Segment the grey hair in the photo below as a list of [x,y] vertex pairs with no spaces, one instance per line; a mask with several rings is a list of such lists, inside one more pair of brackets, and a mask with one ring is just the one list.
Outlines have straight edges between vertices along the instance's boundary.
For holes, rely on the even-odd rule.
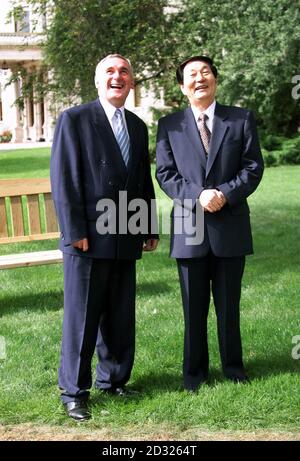
[[109,54],[99,61],[96,67],[95,72],[95,76],[94,81],[95,79],[95,85],[97,89],[97,75],[101,66],[107,59],[114,58],[119,58],[123,60],[128,63],[132,75],[133,77],[133,71],[131,63],[129,59],[125,57],[120,54]]

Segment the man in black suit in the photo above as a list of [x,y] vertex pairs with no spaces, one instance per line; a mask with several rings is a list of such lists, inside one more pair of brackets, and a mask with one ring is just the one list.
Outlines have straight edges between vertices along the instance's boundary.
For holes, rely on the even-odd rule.
[[[209,308],[211,288],[216,311],[219,346],[223,371],[226,377],[235,382],[247,382],[243,363],[240,330],[239,308],[242,278],[246,255],[253,253],[249,213],[247,198],[258,186],[263,174],[263,162],[252,112],[241,108],[221,105],[215,101],[217,82],[217,70],[210,57],[205,56],[194,56],[179,65],[176,75],[182,91],[190,101],[190,108],[167,116],[159,120],[157,143],[157,179],[164,192],[175,201],[175,210],[172,215],[171,256],[177,259],[183,304],[185,324],[183,371],[185,389],[195,391],[208,377],[207,317]],[[186,222],[190,219],[193,226],[197,226],[196,216],[204,212],[202,241],[190,243]],[[176,227],[183,232],[174,232]]]
[[[95,387],[114,394],[122,395],[126,392],[125,385],[129,379],[134,360],[135,338],[135,260],[141,258],[142,251],[154,251],[158,242],[156,234],[150,231],[151,222],[146,221],[146,232],[128,232],[127,225],[132,214],[126,212],[130,200],[140,199],[149,206],[154,194],[149,161],[147,128],[142,120],[124,108],[124,103],[134,83],[130,62],[120,55],[109,55],[100,61],[96,68],[95,81],[99,96],[95,101],[68,109],[61,114],[56,127],[51,158],[51,176],[52,192],[61,230],[60,246],[64,257],[64,313],[61,358],[59,373],[59,386],[62,391],[62,401],[69,416],[77,420],[84,420],[90,417],[87,403],[92,382],[91,361],[96,346],[98,360]],[[115,208],[108,209],[111,203]],[[124,232],[124,215],[126,228]]]

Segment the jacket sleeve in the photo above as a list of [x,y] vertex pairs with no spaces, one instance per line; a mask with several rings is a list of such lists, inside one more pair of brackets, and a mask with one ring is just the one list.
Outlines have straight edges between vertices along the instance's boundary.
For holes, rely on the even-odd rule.
[[255,121],[252,112],[248,111],[244,126],[244,139],[243,150],[241,156],[241,167],[236,176],[229,181],[217,186],[217,187],[224,195],[230,205],[234,205],[244,200],[255,191],[263,175],[264,165],[263,159],[260,148]]
[[145,174],[143,192],[143,199],[147,202],[148,216],[148,235],[144,239],[145,241],[151,238],[159,239],[159,234],[157,210],[154,187],[151,174],[151,169],[149,151],[148,144],[149,146],[148,137],[148,131],[146,125],[144,125],[145,155]]
[[156,171],[156,177],[159,184],[162,189],[168,196],[174,200],[178,200],[181,204],[187,208],[184,203],[185,199],[191,205],[187,207],[193,209],[204,187],[191,181],[187,178],[185,178],[179,173],[173,153],[171,144],[169,139],[168,132],[163,119],[161,119],[158,124],[156,158],[156,162],[157,166]]
[[77,130],[75,126],[74,121],[68,111],[64,111],[61,115],[58,120],[55,131],[51,155],[50,172],[52,194],[63,240],[65,245],[69,245],[73,242],[87,237],[86,219],[83,193],[82,188],[82,162],[80,144]]

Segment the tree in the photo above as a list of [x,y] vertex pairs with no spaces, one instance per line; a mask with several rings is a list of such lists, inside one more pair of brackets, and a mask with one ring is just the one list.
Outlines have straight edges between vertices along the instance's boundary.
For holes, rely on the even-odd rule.
[[162,0],[55,0],[51,2],[47,1],[27,0],[27,4],[31,5],[37,14],[46,12],[51,19],[46,32],[43,48],[45,64],[51,72],[51,82],[47,84],[47,88],[53,92],[56,100],[70,101],[79,96],[82,102],[92,99],[96,96],[96,90],[94,84],[94,73],[97,62],[104,56],[110,53],[120,53],[130,58],[139,82],[159,75],[167,60],[167,50],[169,46],[168,31],[170,24],[163,12],[167,2]]
[[[268,132],[290,134],[297,131],[300,121],[300,103],[292,98],[293,76],[300,74],[299,61],[300,39],[300,9],[296,0],[220,0],[181,0],[77,0],[25,0],[41,12],[47,9],[52,18],[46,33],[44,48],[46,67],[52,71],[52,83],[46,87],[54,91],[56,100],[71,100],[80,95],[82,102],[96,96],[93,79],[95,66],[101,57],[112,52],[119,52],[131,58],[138,82],[152,80],[157,89],[164,88],[166,104],[176,110],[187,104],[175,80],[175,69],[180,61],[194,54],[207,54],[213,57],[219,70],[218,100],[223,103],[240,105],[254,110],[260,126]],[[173,10],[165,9],[173,5]]]
[[[229,1],[215,0],[183,0],[184,14],[177,18],[176,30],[181,42],[177,48],[178,61],[194,54],[207,54],[213,57],[220,72],[218,94],[219,101],[229,104],[239,104],[254,110],[261,127],[271,132],[288,134],[296,131],[300,121],[300,103],[291,96],[293,86],[292,79],[294,75],[300,74],[300,10],[297,0],[254,0],[233,0]],[[166,75],[164,85],[168,96],[182,105],[182,97],[178,91],[168,85],[169,80]]]

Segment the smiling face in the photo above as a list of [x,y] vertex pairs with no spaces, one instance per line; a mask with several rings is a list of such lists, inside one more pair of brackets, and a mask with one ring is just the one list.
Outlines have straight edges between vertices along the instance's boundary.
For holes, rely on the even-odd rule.
[[132,71],[130,64],[124,59],[120,57],[109,57],[99,63],[96,69],[95,83],[99,96],[107,100],[109,103],[118,108],[123,106],[130,91],[134,86]]
[[192,61],[187,63],[183,71],[183,83],[181,86],[182,93],[187,96],[191,105],[196,107],[203,111],[214,101],[217,85],[217,81],[211,70],[209,64],[203,61]]

